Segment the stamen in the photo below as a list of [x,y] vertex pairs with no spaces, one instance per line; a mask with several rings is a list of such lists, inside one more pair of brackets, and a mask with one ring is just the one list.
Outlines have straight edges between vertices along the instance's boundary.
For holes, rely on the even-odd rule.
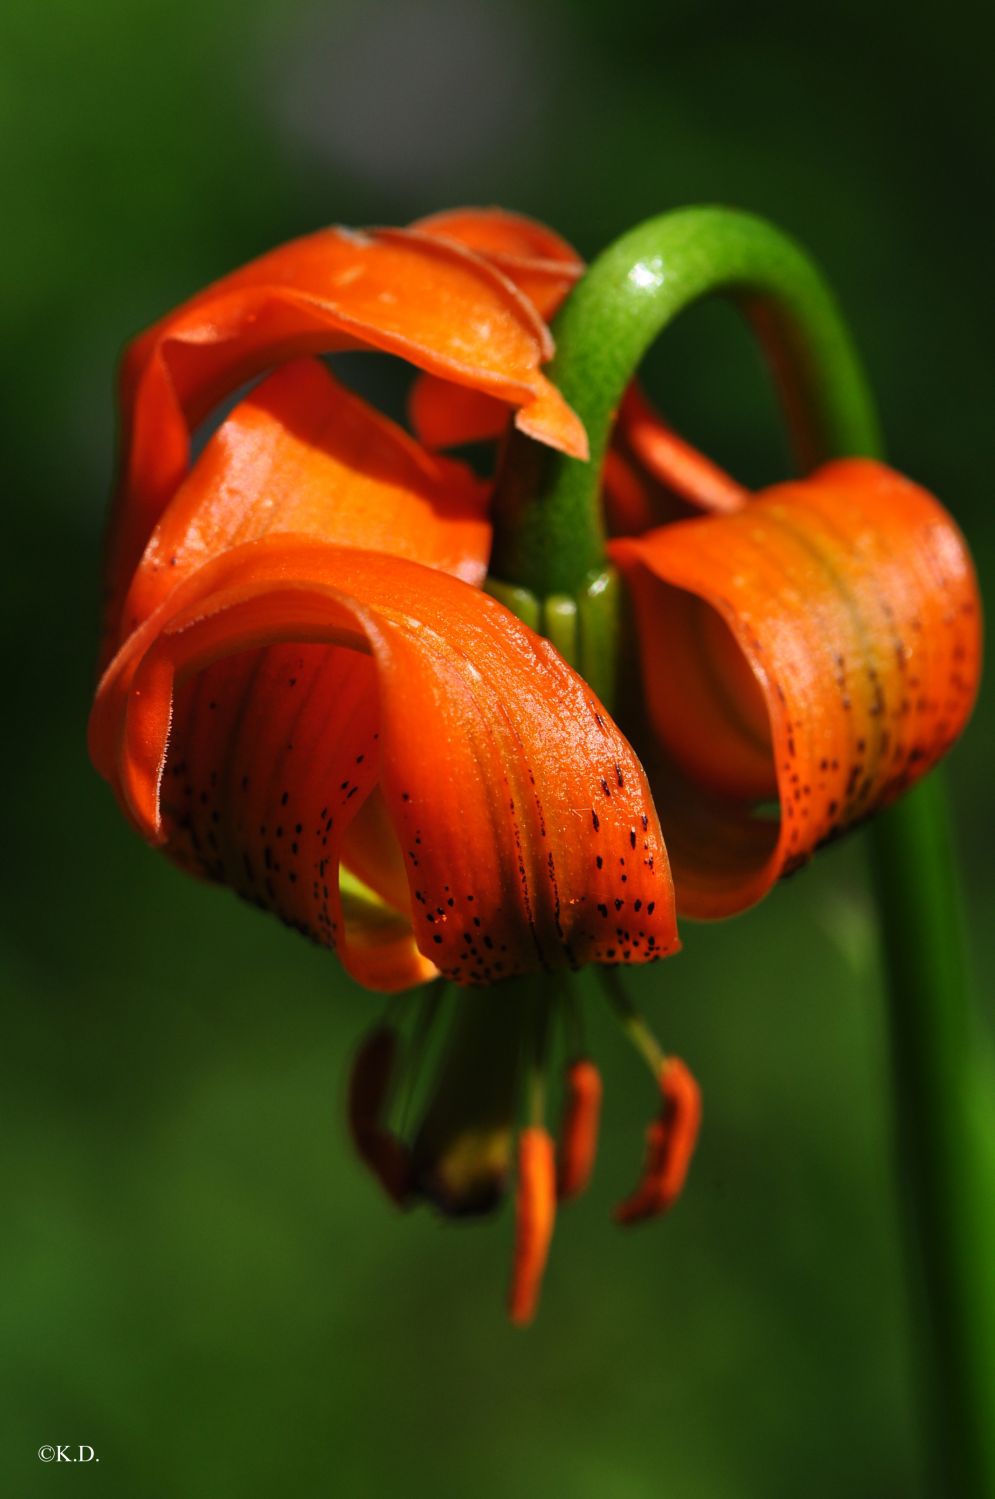
[[660,1089],[662,1100],[660,1115],[647,1129],[647,1143],[641,1179],[634,1193],[616,1208],[614,1215],[616,1222],[628,1224],[661,1214],[672,1206],[682,1191],[696,1143],[701,1117],[701,1098],[698,1084],[683,1061],[675,1057],[667,1058],[653,1033],[626,993],[614,968],[600,968],[599,976],[624,1029],[652,1070]]
[[521,1132],[518,1141],[518,1184],[516,1198],[516,1231],[514,1257],[508,1309],[510,1319],[515,1325],[524,1326],[531,1322],[535,1314],[555,1220],[555,1161],[553,1140],[545,1129],[532,1124]]
[[431,1037],[438,1018],[447,986],[446,981],[440,978],[427,985],[413,996],[416,1008],[414,1026],[408,1042],[403,1093],[398,1110],[399,1128],[402,1134],[406,1132],[410,1116],[413,1109]]
[[586,1189],[592,1173],[596,1154],[602,1095],[601,1076],[592,1061],[581,1057],[568,1067],[565,1083],[566,1092],[560,1142],[557,1181],[557,1196],[561,1202],[581,1194]]
[[690,1071],[679,1058],[669,1058],[658,1073],[663,1103],[660,1116],[647,1129],[647,1146],[642,1176],[636,1191],[615,1209],[615,1220],[623,1225],[661,1214],[671,1207],[682,1191],[696,1142],[701,1116],[700,1090]]
[[646,1061],[655,1077],[659,1078],[666,1059],[663,1049],[644,1018],[634,1005],[625,990],[616,969],[612,967],[600,967],[598,971],[598,976],[624,1031]]
[[370,1033],[361,1044],[355,1058],[349,1083],[348,1120],[354,1147],[360,1158],[377,1178],[390,1198],[400,1207],[407,1201],[411,1185],[410,1155],[405,1145],[384,1126],[383,1120],[390,1095],[397,1052],[397,1034],[392,1028],[382,1025]]
[[521,1029],[531,1015],[533,994],[515,983],[502,998],[483,990],[461,990],[456,996],[444,1044],[435,1061],[434,1074],[412,1142],[414,1188],[448,1216],[477,1216],[491,1211],[504,1195],[513,1155],[513,1132],[521,1069]]
[[552,1018],[558,996],[555,989],[544,983],[533,994],[522,1036],[526,1099],[526,1114],[531,1125],[542,1128],[545,1120],[546,1078]]

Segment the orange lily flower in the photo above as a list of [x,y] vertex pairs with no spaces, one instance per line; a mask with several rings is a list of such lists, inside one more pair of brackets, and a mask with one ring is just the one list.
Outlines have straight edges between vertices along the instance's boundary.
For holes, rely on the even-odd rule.
[[[138,831],[188,871],[229,887],[332,950],[357,982],[388,994],[422,986],[406,1041],[397,1026],[378,1027],[359,1050],[350,1083],[349,1122],[357,1152],[398,1204],[423,1196],[450,1214],[486,1211],[507,1185],[523,1091],[527,1121],[517,1138],[517,1229],[509,1312],[518,1323],[533,1316],[559,1200],[583,1191],[593,1166],[602,1088],[594,1064],[577,1052],[566,1071],[559,1151],[542,1122],[553,1021],[571,1007],[562,976],[583,965],[646,963],[678,950],[676,913],[717,917],[745,908],[828,839],[923,775],[959,733],[974,701],[980,646],[974,574],[956,529],[934,499],[879,464],[851,460],[753,497],[664,425],[634,386],[625,398],[603,476],[612,558],[631,588],[641,646],[644,709],[631,728],[646,767],[593,691],[547,643],[486,593],[491,485],[438,450],[501,436],[512,422],[539,443],[585,458],[585,430],[541,368],[554,352],[547,320],[584,269],[571,247],[541,224],[495,210],[457,210],[402,230],[325,230],[278,249],[209,287],[135,340],[122,366],[122,466],[109,543],[104,669],[90,723],[91,755]],[[666,1211],[682,1189],[701,1119],[697,1084],[613,987],[615,1005],[660,1091],[640,1183],[616,1214],[626,1224]],[[363,346],[400,355],[418,369],[409,400],[413,438],[346,391],[314,356]],[[430,1025],[450,1028],[416,1128],[391,1128],[417,1088]],[[263,373],[191,463],[191,434],[228,395]],[[500,998],[471,993],[501,983]]]
[[[135,340],[123,362],[123,460],[109,548],[106,663],[90,722],[91,756],[138,832],[190,872],[228,886],[334,951],[354,979],[375,990],[398,992],[440,977],[467,987],[598,963],[648,963],[677,949],[673,880],[643,767],[601,703],[551,646],[481,590],[489,551],[488,488],[463,465],[436,455],[346,391],[312,354],[361,344],[402,354],[422,371],[425,409],[455,392],[548,444],[582,456],[587,442],[578,420],[540,370],[553,344],[537,309],[555,306],[579,271],[579,263],[548,230],[508,215],[472,212],[407,231],[326,231],[275,251],[197,296]],[[349,1113],[356,1148],[399,1202],[421,1193],[455,1213],[488,1207],[508,1174],[521,1066],[543,1065],[550,981],[537,999],[475,1007],[464,999],[453,1025],[457,1048],[484,1050],[493,1098],[460,1099],[445,1060],[419,1132],[404,1146],[386,1127],[401,1040],[378,1031],[356,1058]],[[525,1321],[533,1311],[552,1226],[556,1190],[549,1137],[535,1117],[522,1136],[512,1316]],[[274,371],[238,403],[191,466],[190,433],[230,391],[270,366]],[[593,1151],[590,1108],[567,1117],[563,1149],[576,1190],[578,1140]]]

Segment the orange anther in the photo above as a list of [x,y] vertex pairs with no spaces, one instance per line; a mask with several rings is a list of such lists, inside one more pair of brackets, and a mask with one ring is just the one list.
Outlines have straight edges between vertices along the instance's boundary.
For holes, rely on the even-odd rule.
[[553,1142],[547,1131],[539,1127],[529,1127],[520,1133],[518,1143],[518,1184],[516,1198],[516,1230],[513,1266],[508,1306],[510,1320],[519,1327],[530,1323],[535,1314],[555,1220],[555,1155]]
[[616,1222],[628,1224],[666,1212],[678,1198],[683,1188],[696,1142],[701,1116],[701,1099],[698,1085],[684,1063],[679,1058],[670,1058],[661,1069],[659,1080],[663,1102],[660,1116],[647,1129],[647,1146],[642,1176],[636,1191],[615,1209]]
[[602,1094],[602,1084],[599,1072],[590,1060],[580,1059],[571,1064],[567,1072],[565,1104],[560,1143],[557,1180],[557,1196],[562,1201],[577,1196],[586,1189],[593,1169],[597,1146]]

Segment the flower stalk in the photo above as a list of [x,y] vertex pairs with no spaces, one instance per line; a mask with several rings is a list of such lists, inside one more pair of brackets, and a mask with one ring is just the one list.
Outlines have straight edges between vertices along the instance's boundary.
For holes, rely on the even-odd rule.
[[[498,499],[492,571],[542,600],[588,600],[593,582],[606,574],[600,499],[601,470],[619,403],[647,348],[680,312],[709,295],[729,296],[747,317],[769,360],[801,470],[837,457],[880,457],[882,446],[874,406],[848,331],[818,270],[791,240],[756,217],[716,207],[675,212],[647,221],[619,239],[597,259],[569,299],[555,325],[557,353],[549,374],[585,425],[591,445],[590,464],[544,450],[517,434],[509,442]],[[894,1120],[910,1230],[908,1270],[913,1283],[922,1264],[928,1308],[923,1320],[924,1364],[932,1390],[933,1430],[946,1494],[995,1499],[995,1160],[983,1154],[981,1117],[995,1096],[986,1053],[976,1045],[976,1022],[965,969],[962,921],[949,822],[941,780],[935,773],[872,822],[869,837],[887,986],[893,1064]],[[575,631],[570,657],[581,670],[618,635],[618,589],[606,587],[588,627],[586,649],[578,649]],[[558,603],[553,612],[560,635],[569,609]],[[612,676],[603,669],[597,688],[604,699]]]

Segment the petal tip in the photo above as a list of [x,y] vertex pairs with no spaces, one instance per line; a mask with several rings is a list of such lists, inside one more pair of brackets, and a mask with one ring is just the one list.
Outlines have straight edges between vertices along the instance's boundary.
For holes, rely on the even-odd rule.
[[515,426],[527,436],[582,462],[589,461],[590,447],[587,433],[580,419],[556,389],[547,383],[546,389],[527,405],[519,409],[515,415]]

